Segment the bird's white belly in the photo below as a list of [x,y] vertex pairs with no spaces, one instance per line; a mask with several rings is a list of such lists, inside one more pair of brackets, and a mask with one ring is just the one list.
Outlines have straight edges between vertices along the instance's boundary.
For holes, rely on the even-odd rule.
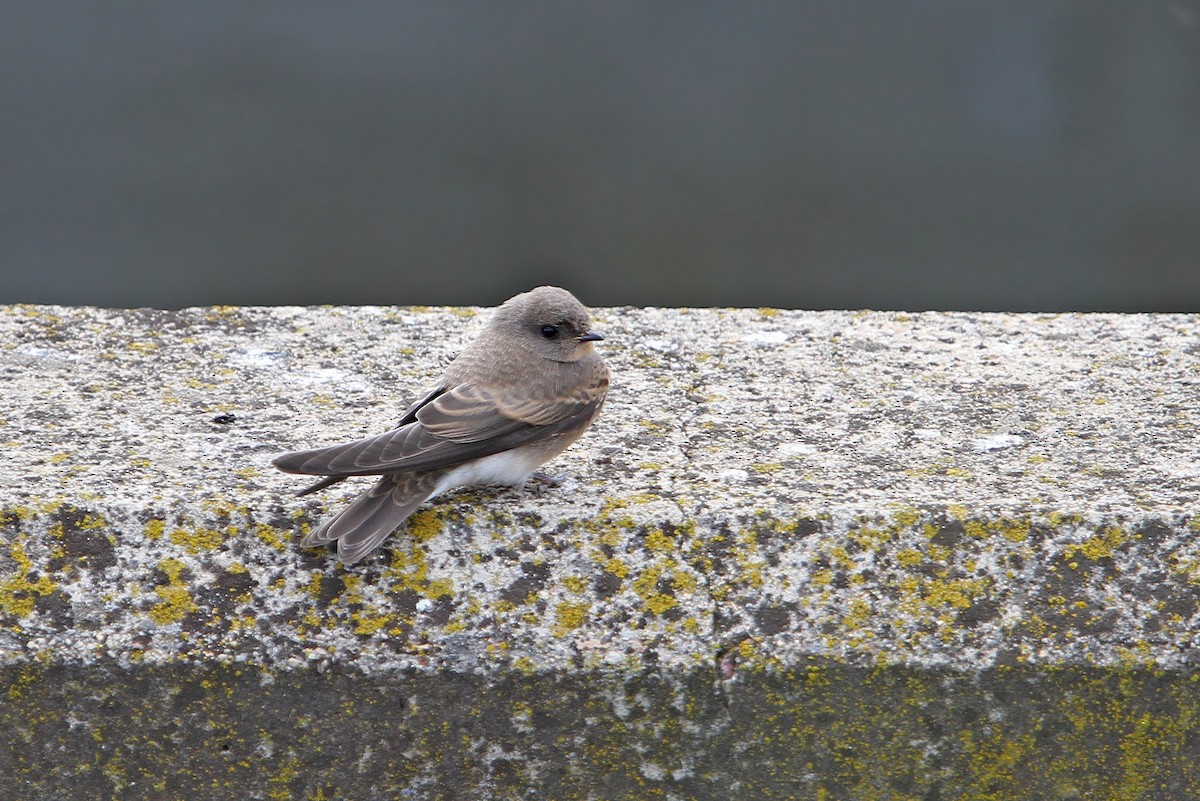
[[439,481],[433,495],[437,495],[456,487],[474,485],[518,485],[525,481],[540,464],[544,454],[516,451],[507,451],[481,458],[454,468]]

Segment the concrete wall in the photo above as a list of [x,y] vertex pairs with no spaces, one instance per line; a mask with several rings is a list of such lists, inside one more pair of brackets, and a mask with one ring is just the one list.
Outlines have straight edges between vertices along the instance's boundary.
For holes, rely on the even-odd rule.
[[604,415],[582,441],[548,467],[567,481],[541,495],[482,489],[447,496],[420,513],[376,555],[347,570],[325,552],[297,548],[297,535],[358,488],[295,499],[304,481],[269,467],[275,453],[384,430],[481,326],[474,308],[202,308],[172,311],[0,306],[0,671],[8,688],[0,707],[0,797],[481,799],[738,798],[1182,799],[1200,794],[1200,651],[1200,562],[1195,394],[1200,375],[1200,316],[929,314],[606,308],[595,313],[615,380]]

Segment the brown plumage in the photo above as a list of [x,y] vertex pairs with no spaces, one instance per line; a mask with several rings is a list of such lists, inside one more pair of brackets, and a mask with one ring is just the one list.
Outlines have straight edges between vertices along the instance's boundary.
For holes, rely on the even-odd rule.
[[480,484],[523,485],[537,467],[574,443],[592,423],[602,406],[608,386],[608,371],[592,343],[604,338],[591,330],[587,309],[565,289],[543,286],[511,298],[496,310],[484,331],[449,365],[440,383],[406,411],[396,428],[382,434],[339,445],[283,454],[272,463],[285,472],[326,476],[298,494],[308,494],[354,476],[380,475],[374,486],[306,536],[301,544],[309,548],[337,540],[339,560],[350,565],[370,553],[426,500],[455,487]]

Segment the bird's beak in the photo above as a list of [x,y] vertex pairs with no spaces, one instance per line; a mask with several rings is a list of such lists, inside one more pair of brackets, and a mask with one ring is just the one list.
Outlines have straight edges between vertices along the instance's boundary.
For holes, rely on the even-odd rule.
[[587,342],[600,341],[604,340],[604,336],[597,332],[593,331],[589,331],[579,337],[578,341],[582,343]]

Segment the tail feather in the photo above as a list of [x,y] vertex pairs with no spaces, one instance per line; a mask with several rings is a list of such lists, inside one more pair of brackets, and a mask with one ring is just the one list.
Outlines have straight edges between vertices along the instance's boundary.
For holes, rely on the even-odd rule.
[[304,496],[321,490],[345,480],[347,476],[328,476],[295,493],[299,497]]
[[336,540],[339,560],[346,565],[355,563],[373,551],[392,533],[423,503],[432,495],[436,486],[436,476],[426,473],[382,476],[368,491],[359,496],[347,507],[326,520],[304,538],[301,544],[305,547],[319,546]]

